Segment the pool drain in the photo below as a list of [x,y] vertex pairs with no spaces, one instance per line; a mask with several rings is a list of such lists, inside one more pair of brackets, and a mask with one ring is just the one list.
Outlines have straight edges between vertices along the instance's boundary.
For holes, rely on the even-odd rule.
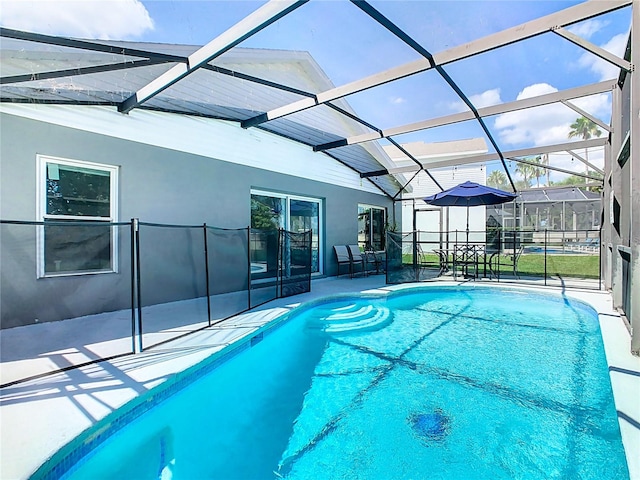
[[448,435],[450,419],[441,409],[437,409],[429,413],[414,413],[409,416],[408,421],[414,431],[421,439],[429,441],[441,441]]

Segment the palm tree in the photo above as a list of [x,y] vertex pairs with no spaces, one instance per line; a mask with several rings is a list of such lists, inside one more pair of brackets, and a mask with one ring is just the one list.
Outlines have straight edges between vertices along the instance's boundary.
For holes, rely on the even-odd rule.
[[[584,140],[588,140],[594,136],[599,137],[603,134],[594,122],[583,116],[576,119],[576,121],[570,125],[571,130],[568,135],[568,138],[580,137]],[[588,163],[588,149],[585,147],[585,159]],[[589,168],[586,164],[586,174],[589,175]]]
[[527,159],[536,165],[530,165],[531,169],[532,178],[534,177],[536,178],[536,182],[538,189],[540,186],[540,177],[543,176],[546,169],[544,167],[544,163],[541,156],[534,157],[536,158]]
[[487,178],[487,184],[490,186],[501,189],[505,188],[507,185],[507,179],[506,175],[502,172],[498,170],[494,170]]
[[547,168],[545,169],[546,177],[546,183],[547,187],[551,186],[550,176],[549,163],[549,155],[545,153],[542,157],[542,162]]
[[535,167],[529,164],[525,163],[519,163],[516,169],[516,173],[520,174],[523,178],[522,185],[526,185],[526,188],[530,188],[530,182],[534,175],[534,169]]

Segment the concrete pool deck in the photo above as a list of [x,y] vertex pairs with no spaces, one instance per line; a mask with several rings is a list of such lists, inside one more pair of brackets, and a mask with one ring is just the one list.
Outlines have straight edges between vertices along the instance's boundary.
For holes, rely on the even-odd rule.
[[[300,304],[316,298],[342,293],[405,288],[410,285],[386,286],[383,274],[361,278],[326,278],[313,281],[311,292],[270,302],[249,312],[237,316],[223,323],[151,350],[82,367],[5,387],[0,392],[0,479],[26,479],[58,450],[94,424],[126,403],[236,341],[249,336],[265,324]],[[632,480],[640,479],[640,359],[629,354],[629,334],[619,314],[613,309],[610,294],[591,290],[533,287],[553,292],[562,292],[568,296],[590,303],[598,313],[620,426]],[[25,357],[22,361],[1,365],[3,370],[21,368],[31,360]],[[499,284],[505,288],[533,288],[529,284]],[[437,285],[454,285],[462,282],[438,281]],[[471,283],[484,286],[484,281]]]

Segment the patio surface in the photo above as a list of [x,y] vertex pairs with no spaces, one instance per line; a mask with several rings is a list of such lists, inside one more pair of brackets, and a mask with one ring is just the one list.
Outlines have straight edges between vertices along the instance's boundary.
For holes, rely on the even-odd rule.
[[[26,479],[58,450],[92,425],[129,401],[167,380],[172,375],[192,366],[241,338],[251,334],[268,322],[303,302],[333,294],[381,289],[388,290],[408,287],[386,285],[384,274],[361,278],[331,277],[312,281],[312,292],[270,302],[249,312],[238,315],[218,326],[207,329],[146,352],[117,358],[9,386],[0,390],[0,479]],[[533,288],[559,292],[591,304],[598,312],[622,436],[632,480],[640,480],[640,404],[640,358],[630,355],[630,336],[620,316],[612,307],[611,296],[605,292],[567,288],[562,289],[528,285],[500,283],[504,288]],[[10,361],[3,360],[0,369],[3,379],[16,378],[28,371],[34,360],[27,355],[18,358],[13,354]],[[70,333],[59,331],[54,336],[50,333],[37,336],[40,342],[62,338]],[[91,332],[86,329],[75,329],[73,335],[87,335],[87,344],[96,345],[95,339],[88,338]],[[58,367],[64,366],[64,351],[57,351]],[[462,283],[439,278],[437,285],[449,285]],[[34,326],[33,332],[42,332],[43,324]],[[56,328],[64,329],[66,322],[57,322]],[[2,338],[3,346],[8,344],[7,338]],[[77,339],[75,343],[82,344],[84,339]]]

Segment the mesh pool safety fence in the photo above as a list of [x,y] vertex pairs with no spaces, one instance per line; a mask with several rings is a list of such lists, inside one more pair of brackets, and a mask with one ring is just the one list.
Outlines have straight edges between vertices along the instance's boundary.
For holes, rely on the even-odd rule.
[[387,233],[387,283],[394,284],[427,280],[449,274],[454,278],[484,278],[499,281],[532,281],[546,285],[563,287],[576,286],[586,288],[601,289],[601,246],[599,230],[547,230],[539,231],[504,229],[490,229],[486,231],[460,231],[438,232],[419,231]]
[[288,232],[283,230],[225,229],[201,225],[172,225],[141,222],[135,219],[125,223],[83,221],[45,222],[0,221],[0,280],[1,362],[3,366],[28,360],[26,368],[2,368],[1,386],[145,350],[209,327],[271,300],[309,291],[311,283],[311,232]]

